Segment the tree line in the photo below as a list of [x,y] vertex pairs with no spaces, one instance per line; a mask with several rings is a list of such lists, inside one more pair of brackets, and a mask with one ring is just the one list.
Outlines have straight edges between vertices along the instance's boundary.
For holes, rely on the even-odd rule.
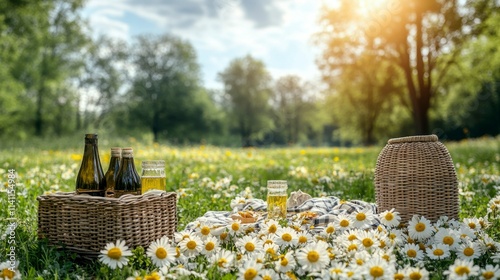
[[321,82],[306,81],[295,75],[272,77],[263,61],[250,55],[233,59],[217,76],[223,89],[209,89],[203,86],[196,51],[189,42],[171,34],[137,36],[131,43],[105,37],[93,39],[81,13],[84,3],[79,0],[22,1],[0,0],[0,136],[19,139],[60,136],[91,129],[105,129],[121,135],[151,134],[154,141],[167,141],[174,144],[195,143],[250,146],[273,145],[330,145],[373,144],[395,136],[435,133],[443,139],[458,139],[500,134],[500,59],[498,30],[500,26],[499,5],[496,1],[468,0],[384,1],[383,5],[367,11],[362,1],[340,1],[338,6],[319,10],[320,32],[311,34],[322,53],[317,62],[323,77]]

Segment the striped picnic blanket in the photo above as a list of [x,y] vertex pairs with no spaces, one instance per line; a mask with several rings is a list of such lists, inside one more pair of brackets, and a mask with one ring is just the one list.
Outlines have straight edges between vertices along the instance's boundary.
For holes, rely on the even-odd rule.
[[[296,214],[308,211],[317,213],[316,217],[309,222],[316,230],[321,230],[328,224],[334,221],[334,217],[340,214],[350,214],[356,211],[360,211],[364,209],[368,209],[377,214],[376,204],[358,200],[342,201],[338,198],[334,196],[328,196],[330,197],[312,198],[306,201],[299,206],[293,207],[287,209],[287,217],[291,217]],[[246,211],[250,210],[265,213],[255,222],[255,227],[260,228],[260,224],[267,218],[267,202],[261,199],[247,199],[245,203],[234,208],[233,211],[209,211],[186,226],[186,230],[192,230],[200,223],[208,224],[216,226],[226,226],[234,220],[230,216],[240,211]],[[376,216],[371,227],[376,227],[380,222]]]

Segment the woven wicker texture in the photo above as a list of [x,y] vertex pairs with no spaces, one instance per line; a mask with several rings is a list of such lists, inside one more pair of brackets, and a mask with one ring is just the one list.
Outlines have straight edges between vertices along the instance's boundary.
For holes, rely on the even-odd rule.
[[161,191],[152,191],[140,196],[128,195],[117,198],[98,197],[83,195],[77,195],[73,193],[60,193],[38,196],[38,238],[47,238],[50,244],[61,246],[71,251],[81,254],[86,257],[96,257],[108,242],[114,242],[118,239],[126,241],[126,245],[132,248],[140,245],[147,248],[151,242],[165,235],[172,238],[176,230],[177,223],[176,208],[176,193],[168,193]]
[[436,135],[427,135],[425,136],[414,136],[390,139],[379,155],[375,171],[375,186],[376,200],[379,213],[393,208],[400,213],[403,222],[410,220],[414,214],[421,215],[435,222],[442,215],[458,219],[459,205],[457,177],[451,157],[445,146],[439,142]]

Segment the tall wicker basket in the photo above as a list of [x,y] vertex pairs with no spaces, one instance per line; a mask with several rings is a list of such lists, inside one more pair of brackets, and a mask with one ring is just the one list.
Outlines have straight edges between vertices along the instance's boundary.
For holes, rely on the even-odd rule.
[[177,223],[176,208],[176,193],[169,193],[162,191],[152,191],[142,195],[125,195],[119,198],[98,197],[85,195],[77,195],[73,193],[60,193],[38,196],[38,232],[39,238],[47,238],[50,244],[57,245],[86,258],[95,258],[108,242],[114,242],[118,239],[125,241],[127,246],[131,247],[142,246],[146,248],[155,240],[165,235],[172,238],[176,230]]
[[414,214],[421,215],[435,222],[441,215],[457,219],[459,210],[458,185],[457,178],[452,159],[447,149],[438,139],[437,135],[425,135],[423,136],[414,136],[390,139],[379,155],[376,166],[375,175],[375,186],[376,200],[379,212],[395,208],[400,214],[403,222],[410,220]]

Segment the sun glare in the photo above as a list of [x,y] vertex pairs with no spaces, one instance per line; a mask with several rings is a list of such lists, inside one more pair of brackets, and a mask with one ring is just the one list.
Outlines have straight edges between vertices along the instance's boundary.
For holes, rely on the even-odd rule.
[[384,10],[389,9],[391,5],[392,0],[358,0],[358,9],[360,16],[367,18],[375,17],[378,14]]

